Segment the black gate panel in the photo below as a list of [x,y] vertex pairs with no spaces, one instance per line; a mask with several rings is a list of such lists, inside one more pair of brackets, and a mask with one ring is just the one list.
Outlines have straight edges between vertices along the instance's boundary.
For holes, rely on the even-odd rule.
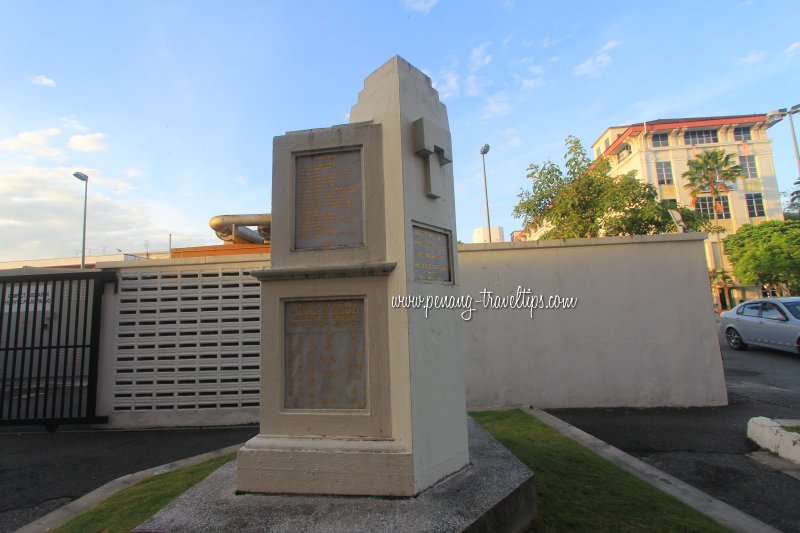
[[106,422],[108,417],[96,417],[96,401],[102,297],[105,282],[117,280],[113,272],[83,272],[0,276],[0,376],[0,425],[42,423],[49,425],[74,422]]

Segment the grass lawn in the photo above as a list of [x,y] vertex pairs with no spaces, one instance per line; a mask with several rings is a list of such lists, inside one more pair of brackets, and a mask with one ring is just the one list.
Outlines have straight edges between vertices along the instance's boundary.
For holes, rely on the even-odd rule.
[[[706,532],[729,531],[707,517],[631,475],[520,410],[473,412],[472,417],[536,473],[538,513],[533,530],[540,532]],[[159,475],[122,490],[97,506],[73,519],[54,531],[61,532],[128,532],[220,466],[234,458],[236,454],[228,454],[194,466]]]
[[550,427],[520,410],[472,412],[472,417],[521,460],[535,472],[538,510],[533,530],[540,532],[680,532],[730,531],[709,518],[619,468],[588,449],[563,436]]
[[75,533],[98,532],[110,533],[123,532],[127,533],[221,466],[235,458],[235,452],[211,459],[199,464],[155,476],[120,491],[88,511],[82,513],[54,531],[60,533]]

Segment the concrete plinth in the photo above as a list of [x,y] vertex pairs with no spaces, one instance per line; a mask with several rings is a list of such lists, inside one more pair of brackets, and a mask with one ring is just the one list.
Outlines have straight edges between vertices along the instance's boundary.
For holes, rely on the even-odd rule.
[[235,463],[227,464],[137,528],[138,532],[203,531],[298,532],[455,531],[498,531],[511,532],[524,530],[535,516],[536,508],[534,474],[471,419],[468,428],[470,455],[470,465],[414,497],[402,498],[254,494],[236,494]]

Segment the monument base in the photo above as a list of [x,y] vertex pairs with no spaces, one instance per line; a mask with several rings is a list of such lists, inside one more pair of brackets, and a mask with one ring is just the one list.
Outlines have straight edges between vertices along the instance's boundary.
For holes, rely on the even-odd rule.
[[135,531],[146,532],[250,531],[254,532],[281,531],[327,532],[332,531],[364,532],[387,531],[409,532],[428,531],[523,531],[531,524],[536,512],[536,498],[533,473],[515,457],[473,421],[469,420],[470,465],[412,498],[246,494],[236,494],[235,463],[228,463],[171,503],[150,519],[138,526]]
[[353,495],[394,496],[413,496],[415,492],[413,470],[413,455],[405,448],[392,441],[307,438],[284,438],[258,435],[247,442],[237,455],[237,488],[239,493]]

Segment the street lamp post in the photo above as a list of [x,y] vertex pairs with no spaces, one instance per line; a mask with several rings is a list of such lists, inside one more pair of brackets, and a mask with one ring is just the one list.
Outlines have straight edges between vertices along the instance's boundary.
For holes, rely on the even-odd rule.
[[800,150],[799,150],[792,117],[793,114],[800,112],[800,104],[796,104],[788,109],[784,108],[772,111],[767,114],[767,121],[773,124],[781,120],[786,116],[788,116],[792,138],[798,172],[798,178],[800,178]]
[[72,175],[84,183],[85,187],[84,196],[83,225],[82,239],[81,260],[81,270],[85,269],[85,253],[86,245],[85,247],[86,237],[86,222],[87,208],[88,186],[88,176],[81,172],[76,172]]
[[485,159],[485,155],[489,152],[489,148],[490,148],[488,144],[484,144],[480,149],[480,153],[482,157],[483,169],[484,186],[486,209],[487,226],[489,241],[490,244],[492,241],[491,231],[490,216],[488,198],[488,193],[486,175]]

